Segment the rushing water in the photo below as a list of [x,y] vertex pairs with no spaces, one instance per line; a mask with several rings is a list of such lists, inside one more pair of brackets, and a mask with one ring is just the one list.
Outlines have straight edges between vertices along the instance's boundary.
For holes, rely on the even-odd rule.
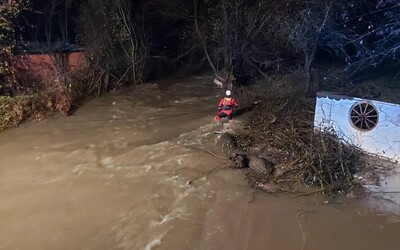
[[187,79],[148,85],[111,94],[92,100],[82,107],[71,117],[24,124],[18,128],[10,129],[0,134],[0,249],[217,249],[361,249],[400,249],[400,210],[393,200],[380,198],[355,198],[326,202],[324,197],[294,197],[286,195],[253,194],[247,187],[240,170],[221,169],[205,177],[207,172],[221,165],[224,161],[207,153],[199,148],[215,148],[222,127],[213,122],[219,91],[209,84],[210,79],[197,77]]

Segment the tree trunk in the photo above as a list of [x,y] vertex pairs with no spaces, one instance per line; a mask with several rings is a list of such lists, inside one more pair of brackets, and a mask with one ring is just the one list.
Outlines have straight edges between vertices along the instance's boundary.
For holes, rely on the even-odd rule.
[[305,61],[304,68],[306,79],[305,85],[305,89],[304,93],[306,97],[310,95],[311,88],[312,82],[311,71],[312,73],[312,63],[313,63],[317,47],[317,41],[315,41],[310,51],[306,51],[305,54]]
[[231,66],[231,61],[229,45],[230,44],[229,37],[229,21],[227,9],[227,4],[226,0],[222,0],[222,5],[223,25],[223,51],[224,65],[223,69],[227,71],[229,75]]
[[304,94],[305,96],[309,96],[311,88],[312,81],[311,76],[311,71],[310,69],[306,69],[305,76],[306,74],[306,80]]
[[196,31],[198,34],[202,44],[203,50],[209,63],[209,64],[214,72],[215,75],[217,75],[217,71],[212,61],[208,52],[206,42],[205,40],[201,34],[200,29],[198,23],[197,2],[198,1],[194,0],[194,19]]

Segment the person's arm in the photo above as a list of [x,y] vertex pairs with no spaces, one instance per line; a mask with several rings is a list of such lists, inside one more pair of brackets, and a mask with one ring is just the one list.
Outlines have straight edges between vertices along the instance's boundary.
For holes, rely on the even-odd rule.
[[238,107],[239,106],[235,99],[233,99],[233,106]]

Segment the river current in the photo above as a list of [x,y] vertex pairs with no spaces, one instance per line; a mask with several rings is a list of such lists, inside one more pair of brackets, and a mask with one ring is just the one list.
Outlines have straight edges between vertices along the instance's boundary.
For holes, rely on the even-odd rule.
[[241,118],[224,128],[213,121],[221,91],[213,86],[208,77],[192,77],[187,79],[172,80],[149,84],[108,94],[91,100],[81,107],[70,117],[44,120],[39,122],[28,122],[17,128],[8,129],[0,134],[0,249],[146,249],[262,249],[285,250],[299,249],[328,250],[365,250],[374,249],[395,250],[400,249],[400,207],[389,197],[377,197],[343,198],[332,201],[323,196],[294,197],[287,194],[272,195],[261,192],[254,193],[248,188],[242,171],[222,168],[208,175],[209,171],[223,165],[225,161],[200,149],[215,149],[222,131],[231,129]]

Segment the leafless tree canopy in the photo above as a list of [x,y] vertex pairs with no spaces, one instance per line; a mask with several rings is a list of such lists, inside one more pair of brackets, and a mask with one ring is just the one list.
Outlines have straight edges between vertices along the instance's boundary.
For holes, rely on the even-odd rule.
[[[388,62],[398,63],[400,24],[400,0],[249,0],[140,0],[136,1],[124,0],[44,0],[30,0],[29,10],[16,20],[23,28],[17,30],[16,38],[31,42],[45,42],[50,45],[54,42],[64,42],[77,43],[87,48],[92,70],[90,74],[93,85],[93,91],[99,92],[126,83],[141,84],[147,77],[184,66],[212,70],[216,76],[235,75],[238,79],[260,77],[264,77],[301,68],[304,75],[304,93],[309,92],[312,86],[315,63],[329,57],[337,62],[347,64],[346,73],[351,76],[368,68]],[[1,25],[2,33],[10,31]]]
[[344,50],[345,59],[348,65],[347,69],[351,72],[357,72],[371,66],[376,66],[387,60],[398,60],[400,45],[400,0],[380,0],[378,1],[368,1],[359,3],[356,1],[352,1],[349,11],[343,14],[342,19],[340,23],[342,27],[345,45],[350,46],[353,53],[349,53],[349,50]]

